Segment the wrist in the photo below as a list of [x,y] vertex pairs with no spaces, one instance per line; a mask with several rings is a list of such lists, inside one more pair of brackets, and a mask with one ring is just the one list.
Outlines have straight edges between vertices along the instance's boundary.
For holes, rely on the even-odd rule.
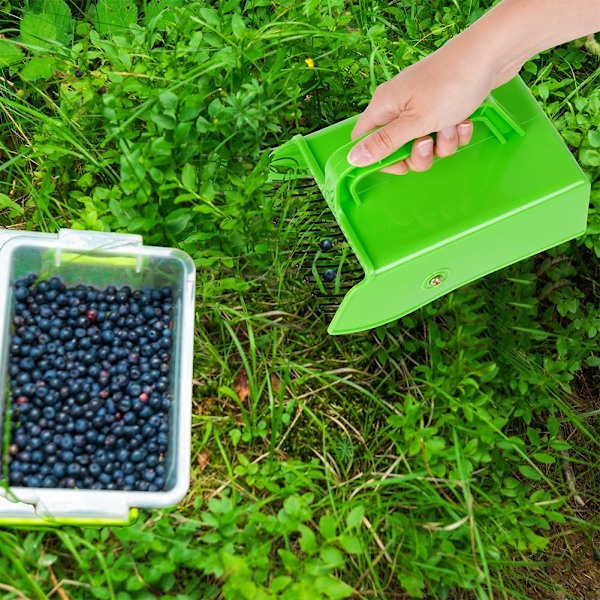
[[477,23],[447,42],[441,50],[452,56],[452,64],[457,65],[467,73],[475,74],[488,87],[490,91],[505,83],[517,75],[523,65],[529,57],[526,52],[515,50],[511,53],[506,51],[506,42],[502,42],[500,36],[489,36],[485,29],[476,27]]

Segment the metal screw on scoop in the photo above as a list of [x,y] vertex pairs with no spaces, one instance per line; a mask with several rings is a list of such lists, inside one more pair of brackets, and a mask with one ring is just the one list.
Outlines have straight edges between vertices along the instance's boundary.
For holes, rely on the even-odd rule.
[[440,284],[443,280],[443,276],[441,275],[437,275],[430,280],[429,283],[432,286],[436,286]]

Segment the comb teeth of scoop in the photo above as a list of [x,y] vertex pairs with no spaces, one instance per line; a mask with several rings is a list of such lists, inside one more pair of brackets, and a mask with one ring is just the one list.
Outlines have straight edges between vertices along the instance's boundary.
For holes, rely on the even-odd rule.
[[316,300],[318,311],[333,316],[347,292],[364,278],[364,272],[333,216],[313,178],[287,182],[288,189],[284,191],[281,197],[284,202],[301,199],[301,204],[289,219],[289,225],[293,232],[289,239],[297,239],[296,243],[289,253],[290,265],[297,275],[312,288],[311,294]]

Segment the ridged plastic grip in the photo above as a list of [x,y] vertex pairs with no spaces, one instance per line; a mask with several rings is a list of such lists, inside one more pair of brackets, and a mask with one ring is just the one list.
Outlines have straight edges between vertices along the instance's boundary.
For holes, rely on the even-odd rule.
[[[410,156],[414,140],[407,143],[385,158],[371,165],[362,167],[353,166],[348,162],[347,157],[351,149],[360,140],[354,140],[339,148],[331,155],[325,166],[325,188],[330,194],[329,200],[335,205],[339,199],[345,197],[349,194],[357,205],[361,205],[361,200],[357,190],[358,183],[364,178],[373,173],[406,159]],[[506,136],[512,133],[522,136],[525,132],[498,102],[489,96],[482,104],[470,117],[471,121],[484,123],[501,144],[506,143]]]

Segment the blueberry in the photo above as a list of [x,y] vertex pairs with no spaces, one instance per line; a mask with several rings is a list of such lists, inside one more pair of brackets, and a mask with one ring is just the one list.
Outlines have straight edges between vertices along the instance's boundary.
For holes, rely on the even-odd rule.
[[30,439],[27,447],[31,450],[37,450],[41,448],[43,444],[42,443],[41,438],[32,436]]
[[25,482],[26,486],[35,488],[36,487],[40,487],[41,485],[41,479],[38,477],[34,475],[29,475],[25,478]]
[[327,269],[323,272],[322,277],[323,281],[328,282],[332,282],[334,281],[336,277],[336,272],[331,269]]
[[67,467],[67,473],[72,476],[79,476],[82,471],[81,465],[80,464],[76,462],[71,462]]
[[142,474],[142,478],[146,481],[151,482],[155,479],[156,475],[154,469],[150,468],[145,468]]
[[54,465],[52,469],[52,474],[58,479],[60,479],[64,477],[66,473],[66,467],[64,463],[59,462]]
[[15,291],[15,299],[20,302],[22,302],[26,301],[30,294],[29,289],[25,287],[17,287]]
[[11,464],[10,479],[10,484],[14,486],[21,486],[25,478],[25,473],[19,470],[15,470],[13,469]]
[[132,425],[136,423],[137,419],[137,418],[134,412],[127,412],[123,417],[123,423],[126,425]]
[[42,413],[46,419],[52,419],[56,416],[56,412],[55,409],[50,406],[47,406],[43,408]]
[[68,465],[69,464],[75,460],[75,456],[73,452],[69,450],[63,450],[61,453],[61,458],[64,463]]
[[48,456],[56,454],[57,450],[57,445],[51,442],[47,443],[44,447],[44,453]]
[[46,475],[41,482],[40,487],[47,488],[54,488],[56,487],[58,483],[57,478],[51,475]]
[[131,454],[130,459],[132,463],[139,463],[143,461],[145,457],[145,453],[144,451],[140,449],[135,449]]
[[[103,292],[82,284],[69,288],[58,278],[38,281],[33,274],[14,283],[15,300],[8,372],[10,389],[15,399],[11,407],[13,426],[9,472],[12,485],[27,484],[29,475],[43,487],[144,490],[163,489],[165,474],[161,460],[168,444],[171,373],[170,354],[172,343],[171,317],[173,292],[171,288],[135,290],[110,286]],[[103,474],[102,483],[94,478]]]
[[106,421],[107,420],[103,417],[101,416],[97,416],[92,419],[92,424],[95,429],[100,429],[105,425]]
[[121,463],[127,462],[130,452],[126,449],[121,449],[116,452],[116,460]]
[[75,431],[78,433],[84,433],[87,431],[88,427],[88,422],[84,419],[82,418],[78,418],[75,422]]
[[35,368],[35,364],[34,360],[30,357],[29,356],[24,358],[19,362],[19,367],[24,371],[31,371]]
[[26,447],[28,442],[29,442],[29,436],[24,432],[20,432],[13,437],[14,441],[20,448],[24,448]]

